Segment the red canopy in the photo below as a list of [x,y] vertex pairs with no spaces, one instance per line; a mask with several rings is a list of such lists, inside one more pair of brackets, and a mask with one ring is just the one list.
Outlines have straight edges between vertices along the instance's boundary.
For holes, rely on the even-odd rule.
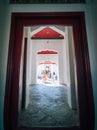
[[31,36],[31,39],[64,39],[64,36],[56,31],[49,27],[46,27],[40,31],[36,33]]

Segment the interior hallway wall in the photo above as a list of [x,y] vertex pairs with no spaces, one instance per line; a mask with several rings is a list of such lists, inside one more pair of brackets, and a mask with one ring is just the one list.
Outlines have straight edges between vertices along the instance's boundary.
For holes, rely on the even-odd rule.
[[14,5],[10,5],[8,4],[8,0],[0,0],[0,130],[4,130],[3,122],[4,102],[5,89],[6,77],[7,63],[8,51],[9,41],[10,27],[11,13],[14,12],[66,12],[79,11],[83,11],[85,12],[85,16],[87,33],[88,42],[89,48],[89,52],[91,69],[92,79],[94,96],[95,110],[95,118],[96,116],[95,123],[95,130],[97,130],[97,2],[96,0],[92,1],[93,0],[87,0],[87,4],[81,4],[75,5],[77,4],[70,5],[66,4],[66,5],[61,4],[59,5],[55,4],[51,5],[30,5],[17,5],[19,4]]
[[[91,19],[92,23],[90,24],[93,25],[89,28],[91,28],[91,33],[90,33],[88,42],[89,42],[90,61],[91,67],[92,81],[94,93],[94,97],[95,109],[95,130],[97,130],[97,0],[91,0],[91,11],[93,11],[89,13],[91,13]],[[89,35],[89,32],[88,33]]]
[[78,94],[77,91],[76,92],[78,85],[77,87],[77,83],[76,80],[77,82],[76,75],[76,69],[75,56],[74,45],[73,34],[72,27],[67,27],[68,41],[68,48],[69,52],[68,56],[69,58],[69,62],[68,67],[69,65],[69,70],[70,84],[68,87],[68,102],[71,108],[77,110],[78,110],[77,101],[78,98],[77,95]]

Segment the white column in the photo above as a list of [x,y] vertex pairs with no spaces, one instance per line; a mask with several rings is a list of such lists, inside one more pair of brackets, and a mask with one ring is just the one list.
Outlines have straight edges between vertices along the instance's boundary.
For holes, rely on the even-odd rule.
[[76,72],[75,68],[76,68],[75,62],[75,58],[74,47],[73,38],[72,27],[68,27],[68,39],[69,53],[69,58],[70,72],[70,85],[68,91],[69,89],[68,93],[70,97],[69,98],[69,102],[72,109],[77,109],[77,93],[76,88],[77,90],[77,85],[75,81],[76,81]]

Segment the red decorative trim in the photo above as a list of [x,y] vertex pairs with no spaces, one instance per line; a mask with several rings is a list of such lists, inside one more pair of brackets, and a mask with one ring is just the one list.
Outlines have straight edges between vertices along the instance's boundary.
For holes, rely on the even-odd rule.
[[55,62],[51,61],[42,61],[44,62],[40,62],[39,65],[44,64],[57,64]]
[[58,54],[58,52],[49,50],[44,50],[46,51],[41,51],[36,54]]
[[52,29],[49,27],[45,27],[45,28],[38,32],[32,35],[31,39],[64,39],[64,36],[56,31]]

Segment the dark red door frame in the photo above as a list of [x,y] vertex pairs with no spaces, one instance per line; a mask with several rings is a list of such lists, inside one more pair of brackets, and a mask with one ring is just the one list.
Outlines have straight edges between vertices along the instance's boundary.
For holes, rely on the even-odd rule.
[[[8,63],[7,72],[6,89],[5,96],[4,117],[4,126],[5,130],[28,130],[33,129],[37,130],[52,129],[57,130],[55,129],[70,130],[93,130],[94,128],[94,109],[93,96],[92,87],[91,76],[89,58],[88,51],[88,47],[86,34],[84,13],[82,12],[57,13],[59,12],[55,13],[14,13],[12,14],[11,27],[10,37],[9,46]],[[76,64],[77,72],[78,92],[79,107],[80,117],[80,125],[78,128],[77,126],[73,127],[47,128],[24,128],[26,127],[21,128],[17,126],[18,114],[18,108],[19,88],[19,80],[20,68],[21,50],[22,44],[23,28],[24,26],[41,25],[47,25],[45,24],[57,25],[72,26],[73,28],[74,46],[75,50]]]
[[22,101],[21,106],[22,104],[21,108],[24,109],[25,109],[26,105],[26,70],[27,56],[27,38],[25,38],[24,41],[24,52],[23,65],[23,75],[22,79],[23,83],[21,84],[23,84],[22,89],[22,100],[21,103]]

